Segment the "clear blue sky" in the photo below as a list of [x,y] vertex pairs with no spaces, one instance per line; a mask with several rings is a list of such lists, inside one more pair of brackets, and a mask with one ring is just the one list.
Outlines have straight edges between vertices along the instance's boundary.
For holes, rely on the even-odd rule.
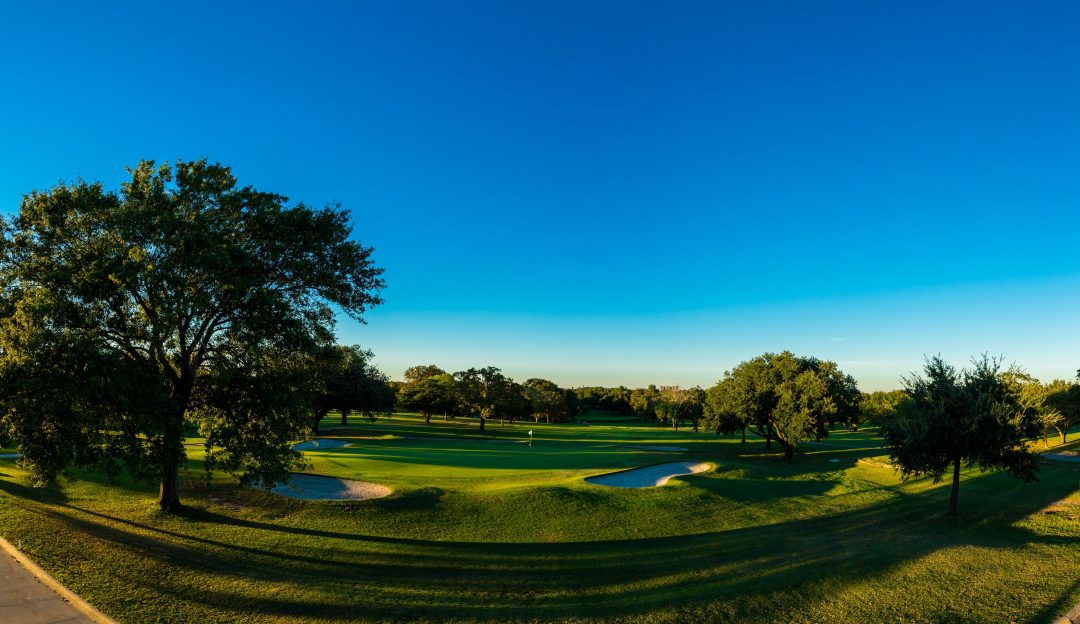
[[900,376],[937,351],[959,364],[975,353],[1003,354],[1042,378],[1071,377],[1080,365],[1080,70],[1080,4],[1073,2],[755,2],[461,2],[119,3],[4,3],[0,29],[0,212],[15,211],[22,193],[79,177],[118,186],[124,166],[145,158],[172,160],[205,157],[231,165],[241,181],[317,206],[338,200],[353,213],[357,236],[387,270],[386,304],[369,314],[367,327],[343,321],[340,339],[374,348],[379,364],[394,377],[411,364],[433,362],[451,370],[494,364],[518,379],[542,375],[563,384],[711,384],[726,368],[764,351],[788,349],[836,360],[867,389],[896,387]]

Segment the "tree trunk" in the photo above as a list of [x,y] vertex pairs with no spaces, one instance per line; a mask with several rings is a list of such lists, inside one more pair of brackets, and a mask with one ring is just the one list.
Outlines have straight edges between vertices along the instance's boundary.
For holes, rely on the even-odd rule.
[[949,505],[949,516],[956,518],[958,511],[958,497],[960,478],[960,460],[958,457],[954,462],[952,484]]
[[178,465],[174,460],[163,466],[162,475],[159,492],[159,499],[158,503],[162,511],[171,512],[177,512],[181,510],[182,506],[179,499],[178,484],[179,486],[178,471]]
[[183,444],[183,428],[185,408],[180,408],[166,416],[162,440],[161,471],[161,478],[158,503],[163,512],[179,512],[182,508],[179,497],[179,480],[178,475],[180,463],[185,456]]
[[784,460],[788,461],[792,460],[794,452],[795,446],[785,441],[778,439],[783,448],[784,456]]
[[479,424],[479,431],[483,432],[484,430],[485,432],[485,419],[481,414]]
[[347,410],[342,410],[341,413],[341,423],[339,423],[343,426],[347,426],[348,422],[348,417],[349,411]]
[[741,428],[741,443],[746,443],[746,427]]
[[320,409],[315,411],[314,416],[314,420],[312,430],[313,436],[318,436],[320,431],[320,424],[322,419],[325,418],[329,411],[330,410],[324,409]]
[[425,420],[425,424],[430,424],[431,420],[431,415],[432,415],[430,411],[425,411],[424,414]]
[[1068,429],[1063,429],[1062,431],[1061,429],[1062,443],[1063,445],[1067,443],[1067,437]]

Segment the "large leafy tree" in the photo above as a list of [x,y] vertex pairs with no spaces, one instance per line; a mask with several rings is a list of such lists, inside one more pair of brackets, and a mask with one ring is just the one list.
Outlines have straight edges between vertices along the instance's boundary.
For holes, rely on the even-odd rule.
[[778,354],[767,353],[742,363],[730,372],[707,393],[706,425],[718,431],[732,432],[747,428],[765,438],[767,448],[774,439],[781,445],[786,459],[791,459],[798,443],[803,440],[826,438],[830,424],[836,422],[851,422],[858,417],[859,393],[854,378],[841,372],[835,363],[811,357],[800,357],[786,351]]
[[398,399],[402,407],[418,411],[425,419],[428,424],[433,413],[440,412],[444,414],[455,409],[457,397],[456,385],[453,377],[434,365],[411,367],[405,371],[405,381],[398,390]]
[[531,378],[524,383],[525,393],[529,400],[529,410],[533,418],[538,422],[543,419],[547,422],[564,422],[572,420],[576,417],[575,394],[571,391],[564,390],[549,380],[537,378]]
[[948,515],[957,515],[960,473],[962,465],[977,466],[982,470],[1006,470],[1025,482],[1034,481],[1039,466],[1023,438],[1039,434],[1040,420],[1031,410],[1024,409],[1017,390],[1000,371],[1000,361],[986,356],[973,360],[971,368],[958,370],[947,364],[939,355],[927,360],[922,373],[915,373],[904,379],[905,388],[911,399],[911,404],[883,425],[882,434],[893,461],[904,477],[928,475],[939,483],[951,469],[952,483]]
[[508,378],[497,367],[485,367],[480,369],[472,368],[454,373],[454,378],[457,384],[459,408],[463,413],[476,415],[479,419],[479,430],[484,431],[487,420],[495,418],[512,418],[521,412],[523,402],[526,409],[528,404],[523,398],[523,388]]
[[308,425],[309,414],[287,390],[299,382],[303,356],[333,342],[334,307],[359,320],[369,307],[380,302],[381,270],[371,262],[371,250],[350,239],[349,214],[335,206],[316,210],[301,204],[289,206],[284,196],[239,186],[228,167],[199,161],[157,166],[151,161],[140,162],[118,192],[106,191],[100,183],[78,182],[28,194],[0,238],[0,413],[7,429],[16,431],[23,448],[23,461],[44,481],[72,462],[116,467],[121,462],[138,474],[156,474],[160,481],[160,506],[171,511],[179,508],[178,471],[184,461],[184,423],[198,423],[220,465],[242,470],[246,478],[276,479],[300,459],[285,443]]

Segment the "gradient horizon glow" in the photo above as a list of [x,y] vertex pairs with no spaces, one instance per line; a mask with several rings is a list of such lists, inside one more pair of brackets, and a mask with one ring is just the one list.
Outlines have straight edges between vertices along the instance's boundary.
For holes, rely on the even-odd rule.
[[342,319],[339,339],[374,349],[379,365],[395,379],[410,365],[432,362],[450,370],[494,364],[514,378],[545,377],[564,385],[711,384],[735,364],[763,352],[785,350],[835,360],[867,390],[891,388],[934,353],[959,366],[981,352],[1004,356],[1043,380],[1073,377],[1080,366],[1080,266],[1077,262],[1080,188],[1080,5],[1068,2],[891,3],[387,2],[326,2],[253,4],[5,3],[0,26],[0,214],[13,214],[23,193],[82,177],[117,189],[127,164],[205,157],[232,166],[240,182],[316,206],[338,201],[353,214],[356,235],[386,270],[386,303],[367,315],[367,326]]

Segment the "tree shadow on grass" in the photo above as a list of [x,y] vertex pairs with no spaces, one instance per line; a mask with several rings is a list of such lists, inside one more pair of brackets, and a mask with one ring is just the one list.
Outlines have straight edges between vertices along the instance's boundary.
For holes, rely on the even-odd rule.
[[[1080,576],[1069,588],[1065,590],[1057,600],[1052,603],[1047,605],[1042,609],[1033,615],[1030,621],[1038,623],[1054,621],[1057,618],[1062,616],[1075,606],[1072,597],[1080,592]],[[1047,562],[1049,566],[1053,562]]]
[[0,473],[0,483],[0,491],[15,497],[38,501],[44,503],[57,505],[66,503],[69,499],[59,481],[55,480],[42,487],[32,487],[15,482],[11,475]]

